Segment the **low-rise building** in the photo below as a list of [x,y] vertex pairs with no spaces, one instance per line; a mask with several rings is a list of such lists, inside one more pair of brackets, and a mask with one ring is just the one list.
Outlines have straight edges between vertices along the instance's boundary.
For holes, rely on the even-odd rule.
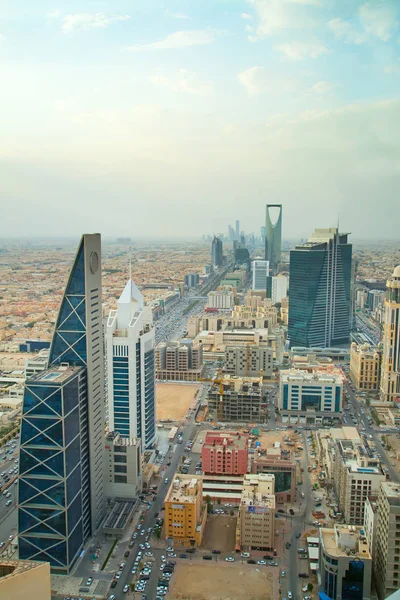
[[255,378],[245,377],[234,377],[226,374],[221,382],[214,382],[208,393],[208,416],[216,421],[254,423],[260,422],[261,414],[261,406],[264,398],[263,383],[262,377]]
[[198,547],[201,543],[207,516],[207,510],[206,505],[203,501],[202,480],[202,476],[176,474],[168,491],[164,504],[165,508],[165,534],[167,539],[173,540],[174,545]]
[[280,371],[279,404],[283,422],[288,420],[292,423],[300,422],[310,424],[337,421],[341,421],[344,376],[340,369],[322,370],[317,369],[311,373],[294,369]]
[[205,330],[200,332],[195,338],[194,343],[203,346],[204,359],[210,358],[214,359],[218,357],[224,358],[225,346],[244,346],[251,344],[272,348],[273,358],[277,363],[282,363],[283,358],[284,338],[284,331],[279,327],[274,327],[271,329],[245,329],[229,329],[218,331]]
[[140,440],[133,438],[129,438],[121,437],[119,433],[115,432],[111,432],[106,436],[105,445],[105,459],[104,463],[105,477],[105,493],[107,497],[111,498],[132,499],[140,493],[142,488],[142,472],[141,459]]
[[357,345],[354,341],[351,345],[350,356],[350,377],[357,389],[364,391],[375,391],[379,389],[380,381],[380,372],[381,354],[378,348],[372,347],[368,344]]
[[201,453],[203,473],[207,475],[242,475],[247,472],[248,460],[248,435],[243,433],[226,431],[209,431],[206,434]]
[[259,550],[270,551],[274,549],[275,521],[274,475],[266,474],[259,474],[257,475],[245,475],[243,485],[243,489],[240,502],[237,522],[236,537],[236,549],[249,550]]
[[381,483],[377,503],[376,541],[374,559],[374,569],[375,581],[378,594],[379,600],[386,598],[400,588],[400,484],[386,481]]
[[238,376],[245,376],[256,377],[261,375],[264,378],[271,378],[273,374],[273,355],[272,348],[248,344],[246,347],[240,346],[227,346],[225,349],[225,356],[224,369],[227,373]]
[[27,379],[36,374],[46,369],[49,357],[49,349],[41,349],[38,354],[30,358],[25,361],[25,376]]
[[370,600],[371,594],[372,560],[369,547],[362,528],[349,525],[335,525],[333,529],[321,528],[320,533],[319,578],[319,591],[324,593],[329,598],[333,600],[343,600],[354,598],[361,600]]

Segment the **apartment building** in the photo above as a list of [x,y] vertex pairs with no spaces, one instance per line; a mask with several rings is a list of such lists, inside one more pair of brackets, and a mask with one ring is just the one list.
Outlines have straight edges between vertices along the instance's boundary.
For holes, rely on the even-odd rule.
[[266,474],[259,474],[257,475],[245,475],[239,508],[236,533],[236,550],[259,550],[270,551],[274,549],[275,521],[274,475]]
[[205,358],[207,357],[214,358],[219,356],[224,358],[225,346],[244,346],[251,344],[272,348],[273,358],[277,363],[282,363],[283,359],[284,339],[284,332],[279,326],[271,329],[249,329],[245,328],[237,329],[230,329],[218,331],[204,330],[197,335],[194,340],[195,345],[202,345]]
[[372,347],[368,344],[357,345],[354,341],[351,345],[350,356],[350,377],[357,389],[364,391],[375,391],[379,389],[380,375],[381,354],[378,348]]
[[236,329],[275,329],[278,319],[278,311],[270,299],[264,300],[257,306],[239,305],[235,306],[230,314],[224,314],[221,307],[215,306],[221,311],[219,314],[211,316],[206,315],[190,317],[188,321],[188,336],[193,338],[203,330],[216,331],[222,331]]
[[384,304],[385,312],[383,338],[383,349],[381,369],[381,385],[380,396],[381,402],[392,404],[400,394],[400,265],[395,268],[392,276],[387,282],[387,288],[386,299]]
[[283,422],[287,421],[311,424],[334,420],[341,421],[344,376],[340,369],[332,369],[328,371],[316,369],[311,373],[294,369],[280,371],[280,380],[278,406],[281,411]]
[[400,588],[400,484],[386,481],[381,483],[377,503],[376,545],[374,557],[374,574],[379,600],[386,598]]
[[107,497],[112,498],[133,499],[141,492],[142,486],[141,447],[140,440],[133,438],[122,437],[118,432],[111,432],[107,434],[105,441],[105,460],[104,464],[105,486],[105,492]]
[[207,308],[213,308],[221,310],[227,310],[231,311],[233,309],[235,301],[235,294],[232,288],[228,286],[225,286],[216,291],[210,291],[207,296],[208,297],[207,304]]
[[203,501],[202,480],[201,476],[177,474],[175,474],[174,479],[169,489],[164,503],[165,509],[165,533],[167,540],[171,540],[175,546],[199,546],[201,543],[207,516],[207,512],[206,505]]
[[262,377],[254,378],[243,378],[226,375],[220,383],[214,382],[208,393],[208,413],[209,417],[215,420],[228,422],[232,421],[248,423],[256,423],[260,421],[261,415],[261,406],[264,397]]
[[372,559],[369,547],[362,528],[349,525],[335,525],[333,529],[321,528],[319,532],[320,537],[319,572],[319,591],[324,593],[329,598],[333,600],[344,600],[356,598],[360,600],[371,600]]
[[272,348],[248,344],[246,347],[240,346],[227,346],[225,349],[225,357],[224,368],[227,373],[238,376],[245,376],[256,377],[261,375],[264,378],[271,378],[273,374],[273,355]]
[[206,434],[201,453],[203,473],[209,475],[243,475],[247,472],[248,460],[248,435],[243,433],[230,431],[209,431]]
[[333,468],[333,482],[340,509],[347,523],[363,526],[365,507],[368,497],[378,493],[381,482],[387,480],[380,467],[379,460],[370,455],[367,449],[360,440],[344,439],[336,439],[334,447]]
[[203,346],[193,344],[192,340],[178,342],[160,343],[156,346],[155,357],[155,362],[156,378],[163,381],[167,380],[172,381],[197,381],[202,377],[204,372],[203,357]]

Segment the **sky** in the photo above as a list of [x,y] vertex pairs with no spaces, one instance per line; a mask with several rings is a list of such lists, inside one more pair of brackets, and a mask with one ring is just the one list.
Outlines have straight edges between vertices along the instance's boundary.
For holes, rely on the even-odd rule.
[[228,224],[239,218],[242,229],[258,234],[264,221],[266,203],[283,203],[283,237],[306,237],[317,227],[340,226],[358,238],[399,238],[400,206],[400,6],[399,0],[37,0],[0,1],[0,237],[73,235],[96,230],[108,236],[196,236],[227,231]]

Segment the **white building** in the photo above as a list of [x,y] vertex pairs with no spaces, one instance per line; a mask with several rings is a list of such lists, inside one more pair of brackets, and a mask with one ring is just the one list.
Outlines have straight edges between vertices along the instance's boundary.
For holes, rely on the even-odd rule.
[[233,310],[234,306],[234,300],[235,296],[232,288],[228,287],[216,291],[212,291],[208,293],[208,299],[207,304],[208,308],[213,308],[221,310]]
[[283,298],[287,297],[288,281],[288,277],[284,275],[280,274],[272,277],[272,289],[271,296],[273,304],[280,303]]
[[387,282],[387,294],[385,302],[385,311],[383,337],[383,351],[381,367],[381,402],[393,404],[398,396],[400,396],[400,265],[395,268],[392,276]]
[[281,411],[283,421],[290,419],[291,422],[312,423],[319,423],[326,419],[341,419],[344,375],[340,369],[322,370],[316,370],[311,373],[301,370],[291,369],[280,372],[279,407]]
[[42,349],[38,354],[33,357],[29,358],[25,361],[25,375],[26,379],[27,379],[36,374],[46,369],[48,364],[49,356],[49,349]]
[[104,464],[105,478],[105,492],[107,497],[131,500],[137,496],[142,490],[142,474],[140,440],[135,438],[131,438],[121,437],[117,432],[111,432],[106,436],[105,443],[105,460]]
[[266,291],[267,287],[267,278],[269,275],[269,261],[261,260],[253,260],[252,263],[252,289],[257,290]]
[[142,451],[154,444],[156,434],[155,421],[155,375],[154,356],[155,340],[151,309],[144,305],[143,296],[133,281],[129,279],[118,301],[117,310],[111,310],[107,320],[105,329],[107,366],[107,394],[109,431],[119,432],[122,437],[141,439]]

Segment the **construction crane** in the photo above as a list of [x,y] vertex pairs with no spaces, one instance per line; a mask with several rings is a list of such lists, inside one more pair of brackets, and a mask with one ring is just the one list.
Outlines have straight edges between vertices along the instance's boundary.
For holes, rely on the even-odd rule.
[[222,368],[219,367],[217,377],[213,378],[199,378],[199,381],[204,382],[210,382],[215,384],[219,384],[219,398],[217,414],[218,414],[218,420],[221,421],[223,420],[223,404],[224,386],[223,384],[224,380],[222,372]]

